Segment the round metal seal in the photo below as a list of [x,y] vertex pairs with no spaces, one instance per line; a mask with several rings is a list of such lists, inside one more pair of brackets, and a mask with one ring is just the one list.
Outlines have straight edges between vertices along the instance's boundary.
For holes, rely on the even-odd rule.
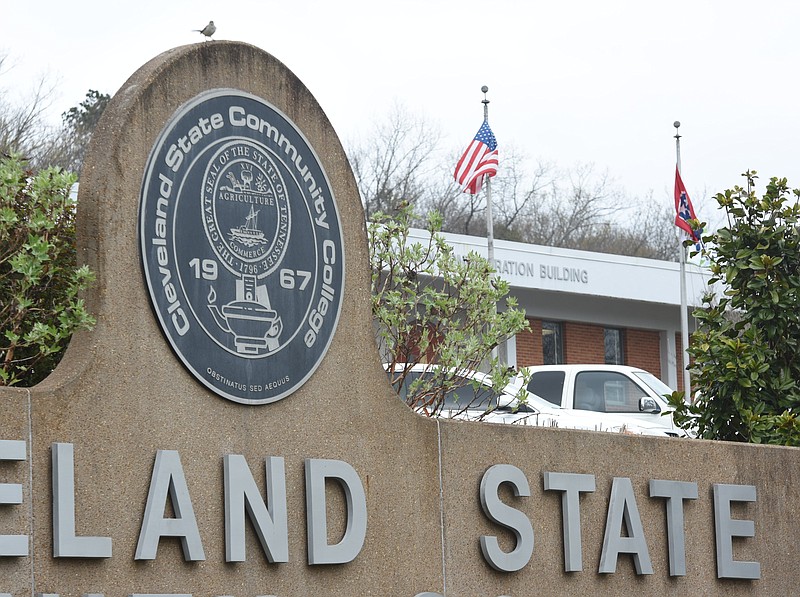
[[339,318],[344,281],[344,256],[339,215],[332,189],[316,153],[295,124],[283,113],[261,98],[237,90],[223,89],[203,93],[181,107],[165,126],[148,159],[140,198],[139,235],[142,263],[151,301],[162,330],[180,360],[200,382],[224,398],[244,404],[265,404],[284,398],[300,387],[314,372],[330,345]]

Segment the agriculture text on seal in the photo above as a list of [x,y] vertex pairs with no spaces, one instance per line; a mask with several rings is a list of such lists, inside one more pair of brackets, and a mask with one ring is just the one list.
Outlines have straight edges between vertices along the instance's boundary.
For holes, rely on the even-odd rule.
[[311,145],[288,117],[264,100],[243,92],[225,89],[205,92],[181,107],[166,125],[152,151],[145,172],[140,201],[139,234],[142,263],[151,301],[163,332],[180,360],[199,381],[221,396],[240,403],[258,404],[276,401],[296,390],[316,369],[330,344],[339,316],[344,280],[344,258],[339,215],[329,181]]

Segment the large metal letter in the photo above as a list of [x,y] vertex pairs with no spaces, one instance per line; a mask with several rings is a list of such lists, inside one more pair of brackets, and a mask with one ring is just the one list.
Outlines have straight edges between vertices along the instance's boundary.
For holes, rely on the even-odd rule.
[[733,537],[755,537],[755,532],[754,522],[750,520],[735,520],[731,518],[730,506],[731,502],[756,502],[756,487],[751,485],[713,484],[713,490],[717,567],[717,578],[756,579],[761,579],[760,563],[753,561],[733,561]]
[[[140,534],[135,554],[135,560],[151,560],[155,559],[160,538],[163,536],[180,537],[185,560],[190,561],[203,561],[205,557],[199,532],[178,452],[173,450],[158,450],[156,457]],[[176,518],[165,519],[163,515],[168,494],[171,501]]]
[[579,500],[581,492],[595,492],[595,476],[590,474],[544,472],[544,489],[550,491],[562,491],[562,516],[565,572],[583,571],[582,562],[582,543]]
[[[140,594],[135,593],[128,596],[131,597],[192,597],[192,594],[168,593],[158,593]],[[269,595],[264,597],[270,597]]]
[[[365,493],[358,474],[352,466],[343,461],[318,459],[305,459],[305,468],[307,521],[308,561],[310,565],[323,564],[340,564],[352,561],[361,550],[366,536],[367,520],[367,510]],[[347,506],[347,523],[345,532],[340,542],[333,545],[327,544],[327,520],[325,483],[326,479],[336,480],[344,490]]]
[[509,554],[502,551],[495,536],[480,536],[480,546],[484,558],[491,567],[499,571],[506,572],[518,571],[528,564],[532,555],[534,546],[534,532],[530,521],[525,514],[503,503],[498,496],[498,490],[501,484],[508,483],[512,488],[515,496],[529,497],[531,495],[529,485],[524,473],[516,466],[505,464],[498,464],[490,467],[482,477],[480,485],[480,500],[485,515],[492,521],[513,531],[516,541],[515,547]]
[[670,576],[686,576],[686,570],[683,501],[689,499],[698,499],[698,490],[697,483],[665,480],[650,480],[650,496],[667,498],[666,503],[666,513],[669,563],[669,570]]
[[192,594],[167,593],[151,593],[149,594],[132,594],[128,597],[192,597]]
[[[617,560],[619,553],[628,553],[633,555],[636,574],[653,574],[653,570],[638,509],[633,491],[631,479],[623,477],[615,477],[613,479],[599,569],[599,573],[615,573]],[[627,537],[619,536],[624,521]]]
[[77,537],[75,533],[75,492],[74,469],[74,446],[70,443],[53,443],[51,449],[52,473],[53,548],[53,557],[64,557],[107,558],[112,557],[112,540],[108,537]]
[[[17,557],[28,555],[29,544],[28,535],[0,535],[0,557],[6,556]],[[26,442],[21,440],[0,440],[0,461],[6,460],[11,461],[26,461]],[[0,488],[0,504],[17,505],[21,504],[23,500],[23,488],[21,484],[1,483]]]
[[224,457],[225,524],[226,562],[245,562],[245,510],[255,530],[269,562],[288,562],[288,527],[284,459],[280,457],[269,457],[266,461],[266,476],[268,509],[253,478],[244,456],[232,454]]

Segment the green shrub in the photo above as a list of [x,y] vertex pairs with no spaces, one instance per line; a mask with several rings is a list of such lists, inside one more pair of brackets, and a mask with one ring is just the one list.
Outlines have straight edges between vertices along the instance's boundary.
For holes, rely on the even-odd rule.
[[87,266],[76,267],[75,232],[75,201],[69,196],[76,179],[74,175],[52,168],[33,173],[25,160],[16,156],[3,156],[0,160],[0,385],[32,386],[46,377],[57,365],[74,331],[91,328],[95,323],[78,294],[92,282],[94,277]]
[[789,189],[786,179],[772,178],[760,199],[753,191],[756,172],[747,172],[747,188],[737,187],[715,196],[717,201],[727,214],[729,224],[704,239],[709,249],[707,255],[711,262],[710,291],[704,299],[704,307],[695,312],[699,327],[691,338],[689,350],[693,363],[691,367],[693,389],[698,396],[694,404],[685,404],[682,393],[675,393],[671,401],[677,408],[675,419],[683,428],[695,430],[700,438],[800,446],[800,270],[799,191]]

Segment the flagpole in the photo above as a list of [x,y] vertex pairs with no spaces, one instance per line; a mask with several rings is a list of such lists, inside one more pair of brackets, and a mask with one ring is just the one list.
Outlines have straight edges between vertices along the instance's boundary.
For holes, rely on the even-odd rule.
[[[685,249],[682,239],[679,242],[680,286],[681,314],[681,328],[683,359],[683,384],[685,395],[685,401],[692,402],[691,385],[691,376],[688,368],[689,364],[689,355],[688,351],[689,345],[688,322],[687,296],[686,291],[686,266]],[[679,174],[681,170],[680,141],[681,136],[679,133],[680,121],[675,121],[673,125],[676,129],[676,166]]]
[[[493,226],[492,205],[492,201],[490,176],[485,176],[485,187],[487,207],[486,211],[487,219],[487,258],[491,267],[495,269],[494,250]],[[488,122],[488,104],[490,103],[486,96],[489,87],[485,85],[480,88],[484,95],[484,99],[482,100],[484,113],[484,120]]]
[[[492,211],[491,176],[485,176],[485,189],[487,208],[486,207],[487,227],[487,261],[492,269],[496,269],[494,254],[493,220]],[[492,350],[492,356],[499,359],[501,363],[508,363],[507,348],[504,341]],[[489,101],[486,95],[488,91],[488,86],[484,85],[480,88],[484,95],[484,99],[482,100],[484,113],[484,121],[488,122],[488,107]],[[495,303],[495,311],[498,309]]]

